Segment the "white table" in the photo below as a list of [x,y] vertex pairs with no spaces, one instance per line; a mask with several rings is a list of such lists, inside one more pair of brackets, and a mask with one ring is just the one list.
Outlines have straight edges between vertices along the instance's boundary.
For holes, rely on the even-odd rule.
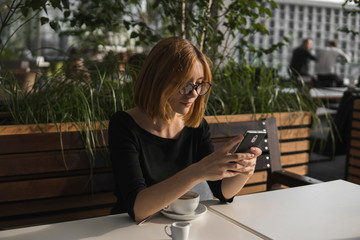
[[270,239],[284,240],[295,239],[307,240],[312,239],[320,240],[323,239],[360,239],[360,186],[352,183],[341,180],[327,182],[306,186],[273,191],[247,195],[237,197],[232,204],[215,205],[209,206],[212,210],[217,212],[232,221],[255,233],[260,233]]
[[[164,226],[170,224],[175,221],[167,218],[163,216],[159,213],[141,225],[136,225],[127,214],[122,214],[61,223],[9,230],[4,231],[0,231],[0,240],[78,240],[82,239],[93,240],[120,240],[124,239],[128,240],[153,239],[171,239],[164,233]],[[246,239],[253,240],[257,240],[261,238],[219,216],[211,211],[207,211],[205,215],[197,219],[190,221],[192,225],[190,231],[189,240],[199,240],[203,239],[210,240],[212,239],[217,240],[223,239],[230,240]]]
[[317,99],[341,99],[344,93],[348,88],[346,87],[325,87],[321,88],[311,88],[310,90],[310,94],[312,98]]

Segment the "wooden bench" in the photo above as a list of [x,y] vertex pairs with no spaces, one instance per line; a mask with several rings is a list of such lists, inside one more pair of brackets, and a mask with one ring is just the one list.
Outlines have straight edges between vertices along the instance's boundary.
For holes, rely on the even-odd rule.
[[345,176],[346,174],[346,180],[355,183],[360,184],[360,99],[356,99],[353,103],[353,107],[351,125],[351,129],[350,138],[348,141],[348,145],[349,145],[348,149]]
[[[112,171],[107,148],[107,130],[95,131],[94,135],[98,136],[97,148],[94,154],[95,161],[88,155],[82,136],[75,126],[66,126],[62,124],[61,129],[68,129],[60,134],[54,126],[41,125],[42,132],[35,126],[1,126],[0,140],[0,229],[73,220],[106,215],[110,214],[110,210],[116,199],[113,194],[114,185]],[[218,146],[233,136],[244,133],[247,128],[267,128],[270,141],[268,146],[263,146],[264,154],[259,159],[257,166],[257,171],[240,194],[261,191],[271,188],[276,183],[285,184],[281,181],[285,175],[289,179],[294,179],[294,173],[306,174],[309,146],[309,134],[303,131],[293,131],[308,129],[310,126],[298,125],[294,128],[285,127],[284,122],[289,122],[289,118],[285,120],[278,117],[281,127],[277,128],[275,118],[270,118],[265,121],[254,121],[246,115],[243,122],[238,119],[239,116],[222,116],[215,121],[215,117],[207,117],[211,130],[211,135],[215,145]],[[311,183],[310,179],[296,175],[296,184]],[[22,128],[21,133],[13,134],[13,128]],[[283,171],[283,167],[293,172],[292,174]],[[290,122],[294,124],[297,120],[293,118]],[[293,182],[289,186],[294,186]]]

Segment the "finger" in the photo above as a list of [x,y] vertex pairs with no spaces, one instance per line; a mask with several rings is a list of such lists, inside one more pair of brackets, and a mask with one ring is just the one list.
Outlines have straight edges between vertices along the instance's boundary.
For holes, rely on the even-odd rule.
[[226,154],[227,153],[236,145],[243,140],[244,137],[241,135],[235,137],[230,140],[220,148],[219,147],[219,151],[220,151]]
[[256,147],[251,147],[250,149],[252,153],[253,153],[257,156],[260,156],[262,154],[262,150],[260,148]]
[[228,155],[230,160],[232,161],[239,162],[245,160],[250,160],[257,157],[256,156],[254,153],[234,153],[230,155]]

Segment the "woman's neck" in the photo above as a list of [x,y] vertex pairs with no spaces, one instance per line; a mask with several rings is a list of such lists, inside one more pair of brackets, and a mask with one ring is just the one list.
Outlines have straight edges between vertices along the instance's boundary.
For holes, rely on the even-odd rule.
[[147,131],[153,134],[154,135],[164,138],[175,139],[179,137],[185,125],[184,124],[183,118],[178,114],[174,114],[172,118],[170,123],[167,122],[161,119],[157,119],[155,123],[153,123],[152,119],[144,112],[140,109],[139,108],[135,108],[127,111],[132,117],[138,125]]

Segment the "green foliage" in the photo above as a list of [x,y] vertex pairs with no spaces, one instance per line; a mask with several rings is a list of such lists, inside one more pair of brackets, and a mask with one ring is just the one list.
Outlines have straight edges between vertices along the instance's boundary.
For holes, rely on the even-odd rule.
[[207,114],[212,115],[226,115],[250,113],[265,113],[295,111],[309,111],[315,113],[317,105],[321,103],[316,103],[312,100],[307,87],[297,88],[291,81],[287,81],[279,77],[275,69],[268,69],[263,65],[257,68],[251,67],[247,65],[243,65],[232,61],[227,64],[224,68],[216,70],[213,75],[214,81],[214,85],[209,102]]
[[[47,15],[49,8],[62,11],[69,11],[69,0],[2,0],[0,3],[0,16],[1,14],[0,23],[0,55],[7,44],[17,31],[21,28],[27,23],[31,20],[39,16],[39,12],[43,12]],[[44,16],[40,18],[41,25],[48,24],[55,30],[60,30],[60,25],[55,19],[51,19],[47,16]]]
[[[359,14],[360,12],[360,1],[356,0],[344,0],[344,2],[342,5],[345,17],[346,16],[355,16]],[[359,29],[351,29],[346,26],[343,26],[339,28],[338,31],[353,35],[354,36],[359,35],[360,32]]]
[[132,81],[127,80],[129,75],[122,73],[122,77],[106,77],[99,72],[93,73],[91,81],[84,81],[79,78],[69,79],[65,77],[65,72],[61,69],[50,77],[43,75],[37,80],[31,92],[26,92],[22,91],[13,74],[9,71],[0,78],[0,92],[6,93],[4,100],[6,111],[11,114],[11,119],[7,120],[6,124],[27,124],[50,123],[77,122],[82,122],[89,123],[108,120],[113,113],[119,110],[124,110],[133,107]]

